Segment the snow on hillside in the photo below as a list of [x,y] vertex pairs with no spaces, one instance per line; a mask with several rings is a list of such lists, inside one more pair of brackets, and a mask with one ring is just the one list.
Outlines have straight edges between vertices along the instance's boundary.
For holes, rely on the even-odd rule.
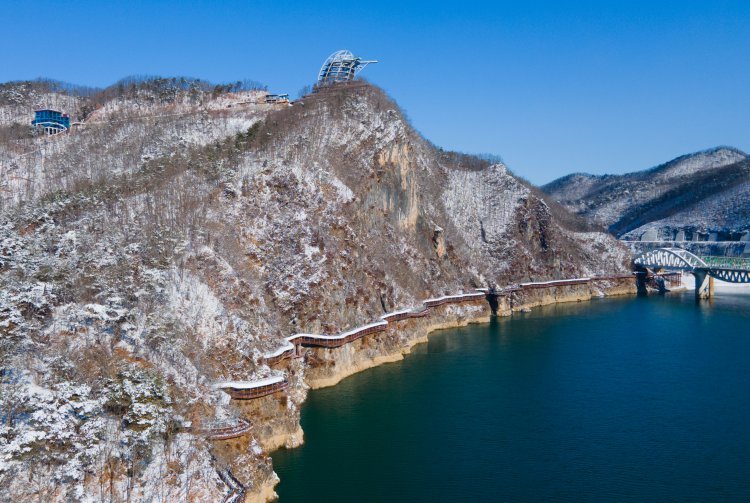
[[750,228],[750,180],[706,199],[699,201],[668,217],[650,222],[626,233],[621,238],[639,240],[648,230],[654,230],[657,235],[672,239],[675,232],[687,228],[694,228],[708,234],[721,231],[733,231],[737,233],[741,233]]
[[71,190],[83,181],[90,181],[130,172],[143,166],[147,161],[192,147],[205,145],[246,130],[270,110],[256,107],[246,108],[230,113],[226,111],[208,113],[202,109],[170,116],[163,108],[152,107],[146,116],[108,122],[103,119],[86,125],[69,134],[52,137],[41,136],[25,141],[21,154],[17,150],[0,152],[0,208],[39,197],[57,190]]
[[79,108],[81,98],[60,92],[48,92],[43,85],[36,83],[0,84],[0,125],[5,126],[15,124],[30,126],[34,116],[34,110],[48,108],[69,113],[74,117]]
[[663,183],[675,178],[688,176],[696,173],[729,165],[740,161],[748,157],[746,154],[736,149],[725,147],[719,147],[713,149],[688,155],[666,164],[662,169],[656,168],[653,180],[656,183]]
[[[209,92],[192,96],[114,93],[93,113],[89,124],[71,134],[52,138],[31,136],[23,129],[10,129],[0,142],[0,346],[0,411],[0,499],[14,501],[148,500],[203,501],[219,499],[227,493],[227,468],[251,488],[276,481],[261,440],[297,432],[306,370],[317,362],[294,360],[283,405],[247,412],[213,386],[222,381],[246,381],[275,375],[262,355],[275,351],[293,332],[336,334],[378,319],[384,312],[418,304],[417,300],[495,284],[622,271],[617,242],[607,236],[576,234],[563,228],[547,204],[502,166],[435,148],[413,131],[396,106],[381,90],[364,85],[324,91],[288,108],[234,103],[237,94]],[[233,458],[211,449],[200,428],[217,422],[229,423],[256,413],[241,454]]]
[[180,93],[176,92],[166,97],[157,98],[147,89],[141,89],[136,92],[110,100],[89,114],[86,120],[87,124],[102,122],[107,123],[113,123],[119,121],[126,121],[131,118],[164,117],[201,114],[212,111],[226,111],[231,108],[258,111],[268,111],[272,106],[258,103],[260,99],[268,93],[264,91],[246,91],[227,93],[216,95],[202,92],[188,93]]
[[[673,201],[677,214],[672,216],[670,225],[676,222],[679,214],[683,214],[688,218],[692,218],[690,207],[699,201],[693,201],[679,195],[681,189],[686,195],[697,188],[690,186],[693,180],[707,177],[738,164],[748,158],[747,154],[731,147],[719,147],[680,157],[662,165],[649,170],[620,175],[612,175],[597,177],[585,175],[571,175],[552,182],[544,187],[549,194],[569,209],[607,226],[619,233],[620,221],[626,217],[631,220],[641,208],[650,208],[657,203],[666,208],[666,202],[659,200],[674,192]],[[725,225],[721,214],[713,212],[714,218],[700,218],[711,227],[715,228]],[[709,207],[722,204],[718,201],[707,203]],[[706,213],[700,215],[696,208],[694,216],[705,217]],[[684,226],[691,223],[683,221]],[[680,210],[683,205],[686,209]]]
[[[474,259],[478,261],[484,258],[478,251],[484,246],[495,248],[509,248],[515,245],[512,237],[507,235],[509,227],[515,223],[517,209],[522,203],[522,199],[529,195],[529,189],[509,174],[506,167],[500,163],[480,171],[469,171],[449,170],[448,175],[448,185],[443,193],[443,202],[456,227],[475,254]],[[482,236],[478,241],[477,236]]]

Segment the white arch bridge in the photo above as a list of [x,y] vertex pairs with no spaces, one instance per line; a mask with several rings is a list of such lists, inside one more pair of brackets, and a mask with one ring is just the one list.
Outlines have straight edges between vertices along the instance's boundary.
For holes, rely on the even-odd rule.
[[700,257],[684,249],[678,248],[661,248],[644,252],[635,257],[633,261],[634,265],[640,269],[683,271],[692,273],[696,281],[696,298],[710,298],[713,294],[713,278],[732,283],[750,283],[750,259],[743,258],[710,256],[706,257]]

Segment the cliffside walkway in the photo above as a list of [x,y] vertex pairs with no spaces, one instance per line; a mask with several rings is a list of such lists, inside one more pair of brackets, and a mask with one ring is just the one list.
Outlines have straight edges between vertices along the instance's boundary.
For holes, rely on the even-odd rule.
[[217,474],[229,490],[223,499],[223,503],[245,503],[246,499],[246,488],[233,474],[231,470],[228,466],[219,464],[215,456],[211,453],[211,459],[216,469]]
[[660,248],[638,254],[633,261],[634,265],[643,272],[664,270],[690,272],[695,278],[696,284],[695,293],[697,299],[708,298],[714,295],[713,278],[732,283],[750,283],[750,260],[742,258],[722,257],[700,257],[686,250],[679,248]]
[[[389,324],[409,319],[428,317],[434,309],[441,306],[481,300],[493,297],[500,297],[523,291],[582,285],[589,285],[601,282],[634,278],[633,274],[588,277],[536,282],[529,282],[512,285],[502,289],[481,288],[471,292],[437,297],[424,300],[420,306],[383,314],[378,321],[349,330],[340,334],[329,335],[298,333],[287,337],[284,344],[276,350],[265,355],[266,364],[272,366],[284,360],[301,356],[301,347],[338,348],[370,334],[386,331]],[[288,388],[288,381],[284,375],[276,375],[271,377],[250,381],[230,381],[218,383],[214,386],[229,394],[233,399],[244,400],[260,398]]]
[[232,381],[217,383],[214,387],[222,390],[229,394],[232,398],[242,400],[259,398],[282,390],[288,387],[288,382],[284,375],[279,375],[253,381]]
[[209,440],[226,440],[239,437],[249,432],[252,426],[251,422],[245,419],[239,418],[224,421],[214,422],[210,422],[197,428],[190,426],[184,427],[183,431],[189,432],[195,435],[200,435]]
[[300,347],[314,347],[337,348],[370,334],[385,331],[390,323],[412,318],[420,318],[428,316],[432,308],[447,304],[452,304],[483,299],[487,296],[485,289],[479,289],[474,292],[443,296],[425,300],[421,306],[411,309],[406,309],[382,315],[380,321],[352,329],[341,334],[331,335],[326,335],[299,333],[285,338],[285,344],[273,352],[266,355],[266,364],[273,365],[285,359],[300,355]]
[[[266,363],[271,366],[283,360],[301,356],[300,347],[337,348],[370,334],[385,331],[390,323],[396,323],[403,320],[428,317],[434,309],[441,306],[506,296],[523,291],[582,285],[589,285],[599,282],[614,281],[633,278],[633,274],[591,277],[516,284],[502,289],[477,288],[474,292],[440,296],[424,300],[420,306],[391,312],[381,316],[380,320],[336,335],[325,335],[300,333],[287,337],[284,344],[276,350],[265,355]],[[248,381],[228,381],[216,383],[214,387],[228,393],[233,400],[249,400],[264,397],[286,389],[289,385],[286,374],[278,374],[270,377]],[[233,439],[249,433],[252,425],[249,421],[240,418],[234,423],[209,425],[204,428],[187,430],[203,436],[209,440],[218,441]],[[224,499],[224,503],[244,503],[247,489],[228,471],[218,473],[230,490]]]
[[[581,285],[593,285],[597,283],[631,279],[635,276],[631,274],[589,277],[515,284],[501,289],[481,288],[469,293],[442,296],[424,300],[420,306],[391,312],[382,315],[378,321],[346,331],[340,334],[328,335],[297,333],[286,338],[284,344],[274,352],[265,355],[266,363],[270,366],[283,360],[302,356],[300,347],[337,348],[370,334],[386,331],[390,323],[396,323],[403,320],[429,317],[433,310],[442,306],[487,299],[491,304],[494,297],[509,297],[520,292]],[[234,400],[251,400],[261,398],[287,389],[289,385],[287,374],[278,373],[269,377],[247,381],[228,381],[216,383],[214,387],[227,393]],[[251,422],[240,418],[221,424],[208,424],[200,428],[186,428],[186,430],[212,441],[220,441],[232,439],[248,434],[252,428]],[[230,485],[232,489],[227,501],[243,501],[245,494],[244,489],[241,485],[234,487]]]
[[299,333],[285,339],[294,346],[315,347],[337,348],[360,338],[366,335],[384,331],[388,325],[388,321],[380,321],[356,328],[338,335],[325,335],[309,334]]

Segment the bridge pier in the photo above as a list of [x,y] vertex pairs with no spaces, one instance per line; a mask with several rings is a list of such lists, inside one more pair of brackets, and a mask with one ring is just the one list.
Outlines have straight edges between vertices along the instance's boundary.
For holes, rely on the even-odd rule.
[[641,270],[637,270],[635,275],[636,279],[637,294],[640,296],[644,296],[648,294],[647,283],[648,270],[643,269]]
[[660,248],[655,250],[644,252],[634,258],[633,263],[637,270],[650,268],[655,270],[661,268],[669,270],[691,272],[695,279],[695,291],[696,299],[708,299],[714,297],[714,278],[731,283],[750,283],[750,259],[738,257],[699,257],[686,250],[678,248]]
[[713,277],[709,276],[705,270],[694,270],[692,273],[695,279],[695,293],[696,299],[708,299],[714,297],[714,281]]

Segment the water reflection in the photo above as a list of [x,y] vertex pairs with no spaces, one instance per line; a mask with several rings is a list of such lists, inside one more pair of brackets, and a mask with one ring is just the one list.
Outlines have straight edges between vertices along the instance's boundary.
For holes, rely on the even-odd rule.
[[306,444],[297,450],[274,453],[274,465],[282,480],[278,490],[282,503],[300,501],[557,501],[750,500],[750,432],[746,425],[750,412],[750,370],[746,362],[750,347],[746,321],[750,314],[750,296],[721,294],[710,302],[695,304],[692,292],[661,297],[609,299],[549,306],[493,320],[490,324],[438,332],[403,361],[356,374],[335,387],[312,392],[302,412]]

